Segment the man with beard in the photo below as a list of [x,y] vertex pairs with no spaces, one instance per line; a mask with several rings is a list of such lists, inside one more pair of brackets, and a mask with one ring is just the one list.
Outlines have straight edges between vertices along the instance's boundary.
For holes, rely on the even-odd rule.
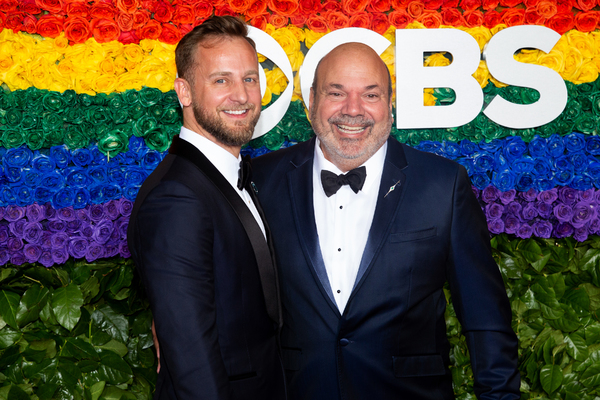
[[256,184],[273,235],[280,276],[284,325],[280,337],[290,399],[315,400],[342,400],[387,399],[432,400],[454,399],[444,314],[446,307],[444,284],[448,281],[453,304],[469,346],[474,379],[474,391],[479,399],[520,399],[517,363],[517,338],[511,327],[511,311],[499,270],[491,255],[487,225],[464,168],[452,161],[410,148],[389,137],[392,122],[391,81],[386,65],[372,49],[362,44],[350,43],[337,47],[320,61],[310,94],[310,119],[317,138],[253,160]]
[[277,346],[277,333],[281,323],[278,285],[274,261],[268,240],[269,230],[262,217],[247,175],[249,167],[240,157],[241,146],[250,140],[260,112],[261,100],[258,73],[259,67],[253,41],[247,37],[247,26],[235,17],[212,17],[185,36],[176,47],[177,78],[175,88],[183,109],[183,125],[179,136],[174,138],[169,153],[145,182],[136,199],[128,230],[129,247],[148,294],[161,348],[160,369],[154,399],[256,399],[277,400],[286,398],[283,372]]

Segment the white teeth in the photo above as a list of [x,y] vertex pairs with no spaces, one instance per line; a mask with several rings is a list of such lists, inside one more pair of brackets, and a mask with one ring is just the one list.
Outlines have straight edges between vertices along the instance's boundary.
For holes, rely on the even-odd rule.
[[354,133],[356,133],[364,130],[366,128],[363,126],[355,127],[343,125],[337,125],[340,130],[349,132]]
[[238,111],[230,110],[224,110],[225,113],[230,114],[237,115],[241,115],[247,112],[247,110],[236,110]]

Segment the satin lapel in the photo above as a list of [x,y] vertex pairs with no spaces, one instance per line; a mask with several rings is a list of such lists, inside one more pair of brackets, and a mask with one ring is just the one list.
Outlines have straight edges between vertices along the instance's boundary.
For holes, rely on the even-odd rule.
[[389,235],[392,223],[394,220],[409,182],[405,174],[402,170],[408,166],[401,144],[394,139],[388,139],[388,148],[378,195],[376,207],[367,242],[363,254],[352,294],[349,300],[350,301],[360,287],[372,265],[374,259]]
[[[217,169],[197,148],[175,135],[169,153],[182,157],[194,164],[217,188],[221,192],[240,220],[251,243],[256,259],[266,305],[267,311],[272,320],[280,327],[282,322],[278,291],[278,287],[272,253],[254,217],[241,198]],[[191,189],[202,191],[196,182],[190,179],[188,183]],[[263,223],[267,224],[263,218]]]
[[320,249],[319,241],[314,216],[313,187],[313,175],[314,137],[312,145],[308,147],[310,154],[306,153],[302,158],[298,157],[295,161],[291,161],[295,168],[288,172],[287,176],[293,213],[300,243],[306,258],[309,262],[313,273],[320,284],[320,289],[322,293],[328,300],[329,305],[338,316],[341,316],[335,302]]

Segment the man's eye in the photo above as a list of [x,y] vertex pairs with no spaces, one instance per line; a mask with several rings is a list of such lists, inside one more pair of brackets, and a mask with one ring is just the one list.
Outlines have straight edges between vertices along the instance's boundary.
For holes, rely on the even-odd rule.
[[247,78],[246,77],[245,82],[250,83],[256,82],[258,80],[255,78]]
[[225,80],[223,79],[219,79],[214,82],[216,83],[220,83],[218,84],[222,83],[225,83]]

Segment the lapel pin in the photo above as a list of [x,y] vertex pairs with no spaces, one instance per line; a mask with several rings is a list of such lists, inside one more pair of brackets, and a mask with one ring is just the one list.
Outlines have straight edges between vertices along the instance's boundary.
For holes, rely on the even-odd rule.
[[384,196],[384,198],[393,191],[394,191],[396,187],[400,182],[400,180],[398,180],[395,184],[390,187],[388,191]]
[[258,190],[254,182],[252,180],[250,183],[255,193],[258,194]]

